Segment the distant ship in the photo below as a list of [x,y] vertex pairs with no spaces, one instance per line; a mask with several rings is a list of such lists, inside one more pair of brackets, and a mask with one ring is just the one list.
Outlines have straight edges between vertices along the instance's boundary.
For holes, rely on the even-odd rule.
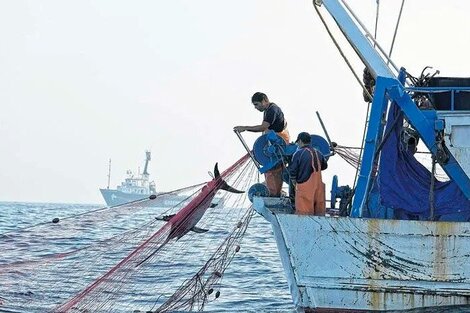
[[151,152],[146,150],[146,159],[143,172],[136,175],[134,175],[132,171],[128,170],[127,173],[127,178],[115,189],[109,189],[110,171],[111,166],[109,167],[108,180],[108,187],[105,189],[99,189],[105,201],[108,206],[115,206],[146,198],[152,195],[157,195],[155,181],[149,181],[148,164],[151,159]]
[[[109,164],[108,179],[108,184],[107,188],[100,188],[100,191],[105,201],[107,206],[115,206],[124,204],[139,200],[145,199],[152,195],[158,196],[159,202],[154,205],[160,207],[173,207],[180,204],[187,199],[187,196],[164,192],[156,192],[156,185],[154,181],[149,181],[148,164],[151,159],[151,152],[146,150],[146,159],[144,169],[142,173],[138,172],[136,176],[129,169],[127,172],[128,177],[115,189],[109,189],[110,182],[111,160]],[[223,201],[221,197],[216,196],[212,201],[212,206],[220,205]]]

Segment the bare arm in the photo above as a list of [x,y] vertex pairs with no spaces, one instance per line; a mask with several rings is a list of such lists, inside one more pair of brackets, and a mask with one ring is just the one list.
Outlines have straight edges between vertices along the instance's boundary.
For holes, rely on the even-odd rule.
[[262,132],[267,131],[270,125],[268,122],[264,121],[263,121],[261,125],[249,126],[236,126],[234,127],[234,131],[243,132],[243,131],[258,132]]

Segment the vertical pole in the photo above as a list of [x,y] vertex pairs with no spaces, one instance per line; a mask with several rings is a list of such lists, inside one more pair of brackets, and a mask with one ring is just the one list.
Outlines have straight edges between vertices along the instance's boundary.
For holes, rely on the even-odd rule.
[[365,140],[363,156],[361,161],[360,170],[357,182],[351,214],[351,217],[362,217],[364,205],[367,198],[367,194],[370,188],[373,174],[373,169],[376,162],[376,152],[383,135],[383,116],[388,104],[388,98],[386,94],[387,87],[391,84],[396,82],[395,80],[379,77],[377,79],[376,87],[370,113]]
[[435,200],[434,193],[435,179],[436,159],[436,158],[433,152],[432,157],[432,164],[431,179],[429,197],[430,209],[430,213],[429,220],[432,221],[434,220],[435,208]]
[[455,92],[456,92],[453,88],[451,91],[451,111],[454,111],[455,109],[454,100],[455,102]]

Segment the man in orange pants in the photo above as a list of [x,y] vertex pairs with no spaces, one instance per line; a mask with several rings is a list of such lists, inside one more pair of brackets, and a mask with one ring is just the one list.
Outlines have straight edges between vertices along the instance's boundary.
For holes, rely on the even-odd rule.
[[311,140],[310,134],[303,132],[298,135],[296,142],[299,148],[294,154],[289,165],[289,173],[292,181],[295,186],[295,209],[297,214],[306,215],[325,215],[326,208],[325,203],[325,187],[322,181],[321,171],[327,168],[326,160],[320,152],[310,146]]
[[[256,132],[261,132],[265,133],[269,130],[275,131],[278,135],[284,139],[286,143],[289,143],[290,139],[286,121],[283,113],[279,106],[274,103],[270,102],[266,94],[257,91],[252,97],[251,102],[258,111],[263,112],[263,120],[260,125],[250,126],[235,126],[233,131],[241,132],[245,131]],[[282,173],[283,167],[282,164],[265,173],[265,179],[271,197],[276,197],[280,196],[283,181],[282,178]]]

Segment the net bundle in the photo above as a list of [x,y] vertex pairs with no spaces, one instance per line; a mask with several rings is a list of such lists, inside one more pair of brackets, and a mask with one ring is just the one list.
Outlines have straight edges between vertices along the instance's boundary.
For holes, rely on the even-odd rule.
[[[204,307],[210,291],[219,283],[225,269],[234,257],[252,214],[251,206],[245,194],[237,194],[219,190],[213,197],[205,213],[197,224],[198,228],[209,229],[207,233],[189,232],[180,238],[169,238],[175,227],[185,227],[183,222],[178,225],[163,221],[161,217],[174,215],[181,211],[203,192],[208,184],[204,183],[158,195],[123,205],[109,208],[100,208],[62,218],[58,221],[41,223],[22,229],[1,234],[0,249],[7,252],[0,262],[0,291],[4,307],[20,310],[26,309],[30,312],[119,312],[146,311],[158,307],[161,312],[165,312],[165,306]],[[256,177],[256,169],[246,155],[219,176],[231,186],[240,190],[246,190],[253,184]]]

